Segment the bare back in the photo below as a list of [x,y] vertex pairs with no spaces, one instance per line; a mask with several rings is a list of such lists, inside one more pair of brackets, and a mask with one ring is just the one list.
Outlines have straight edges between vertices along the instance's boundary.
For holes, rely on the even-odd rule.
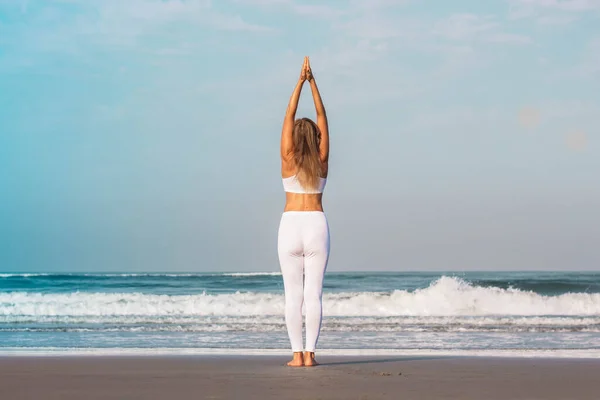
[[[291,211],[324,211],[322,203],[323,194],[321,193],[314,194],[300,193],[294,193],[286,192],[286,200],[284,212]],[[282,178],[287,178],[295,175],[297,170],[297,169],[292,160],[284,160],[282,157],[282,165],[281,172]],[[323,178],[327,178],[328,163],[326,161],[323,165],[324,174]]]

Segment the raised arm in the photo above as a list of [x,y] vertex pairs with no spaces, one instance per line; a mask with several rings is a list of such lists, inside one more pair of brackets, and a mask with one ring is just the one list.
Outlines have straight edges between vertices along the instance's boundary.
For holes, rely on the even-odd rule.
[[311,69],[309,60],[307,60],[307,67],[306,78],[310,83],[311,90],[317,115],[317,125],[321,133],[320,152],[321,161],[325,163],[328,162],[329,154],[329,136],[327,115],[315,80]]
[[292,138],[295,119],[297,109],[302,88],[306,78],[306,66],[308,62],[307,57],[304,57],[304,62],[299,79],[295,87],[289,102],[284,119],[281,140],[281,157],[283,161],[287,161],[291,159],[294,150],[293,145],[293,138]]

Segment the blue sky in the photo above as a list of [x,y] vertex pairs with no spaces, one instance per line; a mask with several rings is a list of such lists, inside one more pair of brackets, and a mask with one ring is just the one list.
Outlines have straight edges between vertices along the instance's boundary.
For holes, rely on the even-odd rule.
[[[330,222],[332,238],[331,270],[373,270],[600,269],[600,0],[500,0],[472,1],[365,0],[313,1],[289,0],[86,0],[0,0],[0,271],[276,271],[276,232],[284,200],[279,174],[278,143],[282,118],[305,54],[309,55],[330,117],[331,137],[330,177],[324,203]],[[301,101],[299,115],[314,115],[308,89]]]

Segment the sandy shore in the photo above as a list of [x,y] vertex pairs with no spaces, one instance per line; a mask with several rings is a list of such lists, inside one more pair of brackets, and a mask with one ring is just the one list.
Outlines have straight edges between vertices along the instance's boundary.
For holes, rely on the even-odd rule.
[[77,356],[73,357],[0,357],[0,400],[38,399],[117,399],[122,400],[145,399],[342,399],[483,399],[487,400],[498,399],[598,399],[600,395],[600,360],[581,359],[418,357],[346,357],[322,356],[320,367],[295,369],[283,366],[287,358],[272,356],[207,356],[153,357]]

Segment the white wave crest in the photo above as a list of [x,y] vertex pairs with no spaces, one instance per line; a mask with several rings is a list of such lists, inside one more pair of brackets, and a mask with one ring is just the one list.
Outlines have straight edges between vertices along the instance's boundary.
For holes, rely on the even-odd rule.
[[[519,315],[524,316],[583,316],[600,315],[600,294],[570,293],[554,296],[545,296],[521,290],[474,286],[457,278],[442,277],[426,288],[410,292],[402,290],[386,293],[365,292],[328,294],[324,295],[324,315],[335,317],[451,316]],[[20,292],[0,293],[0,315],[53,316],[107,316],[111,315],[164,316],[256,316],[281,315],[284,310],[284,298],[282,294],[254,293],[179,295],[159,295],[135,293],[92,293],[80,292],[60,294],[49,294]]]

